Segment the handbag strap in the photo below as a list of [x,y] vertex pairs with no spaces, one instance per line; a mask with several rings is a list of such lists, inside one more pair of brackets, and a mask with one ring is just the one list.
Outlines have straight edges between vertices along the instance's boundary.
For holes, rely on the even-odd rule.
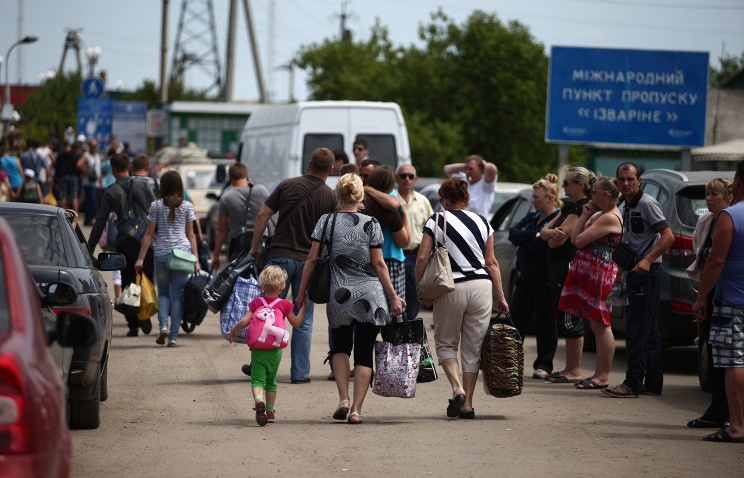
[[[330,257],[332,249],[333,234],[334,234],[336,218],[336,212],[333,212],[333,219],[330,234],[328,240],[328,256]],[[329,213],[325,220],[323,230],[321,236],[319,252],[318,257],[321,257],[323,253],[324,245],[323,241],[325,237],[326,230],[331,214]]]
[[[446,230],[447,232],[447,227],[446,210],[444,210],[442,215],[443,219],[443,226],[442,230],[443,232],[443,236],[442,247],[446,247],[447,237]],[[440,246],[437,246],[438,237],[438,218],[439,216],[437,212],[435,222],[434,239],[435,237],[435,248]]]
[[321,186],[326,183],[321,181],[307,191],[298,199],[284,212],[280,214],[274,229],[276,234],[279,226],[283,221],[286,218],[293,212],[295,208],[314,192]]
[[165,212],[165,208],[164,199],[161,199],[162,210],[166,228],[166,232],[168,236],[168,241],[171,247],[171,249],[174,249],[173,244],[173,243],[168,224],[167,217]]
[[249,193],[247,197],[245,207],[244,205],[243,216],[242,227],[245,227],[247,223],[247,216],[250,209],[250,200],[252,193],[253,185],[249,185]]

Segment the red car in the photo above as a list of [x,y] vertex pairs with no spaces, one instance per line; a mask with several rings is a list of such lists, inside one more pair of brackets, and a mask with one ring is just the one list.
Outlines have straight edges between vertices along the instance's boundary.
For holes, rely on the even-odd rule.
[[13,232],[4,218],[0,217],[0,477],[68,477],[71,457],[71,441],[67,425],[66,397],[59,366],[53,359],[49,347],[54,339],[62,346],[90,344],[96,340],[98,326],[92,319],[73,313],[61,313],[54,327],[48,330],[42,318],[42,304],[47,307],[70,304],[76,300],[76,291],[67,284],[51,283],[40,290],[32,279]]

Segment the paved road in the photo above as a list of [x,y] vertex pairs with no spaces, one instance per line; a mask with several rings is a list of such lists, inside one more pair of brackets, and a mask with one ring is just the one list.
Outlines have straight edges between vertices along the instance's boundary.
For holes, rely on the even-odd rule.
[[[116,312],[109,373],[109,399],[102,404],[102,424],[98,430],[73,430],[74,450],[73,477],[160,476],[164,477],[299,476],[540,476],[693,476],[743,470],[744,445],[702,443],[702,432],[685,428],[685,421],[700,414],[710,398],[698,388],[693,347],[667,350],[664,395],[618,400],[594,391],[579,391],[568,385],[550,385],[526,377],[522,396],[502,400],[479,393],[475,400],[476,421],[446,419],[445,410],[450,393],[445,376],[433,383],[419,385],[416,398],[409,400],[384,398],[368,393],[362,426],[353,426],[330,419],[337,401],[334,383],[327,381],[328,368],[322,364],[327,351],[325,308],[316,307],[312,353],[312,383],[301,385],[290,385],[288,349],[280,370],[276,423],[260,429],[255,423],[247,378],[239,370],[250,354],[246,346],[229,344],[220,337],[217,315],[209,315],[193,334],[182,334],[176,348],[155,345],[155,334],[128,339],[124,318]],[[611,383],[622,381],[625,362],[623,341],[618,343]],[[526,360],[528,371],[536,355],[534,338],[527,337]],[[594,368],[594,354],[584,355],[584,376],[589,376]],[[565,350],[559,349],[555,366],[562,365]]]

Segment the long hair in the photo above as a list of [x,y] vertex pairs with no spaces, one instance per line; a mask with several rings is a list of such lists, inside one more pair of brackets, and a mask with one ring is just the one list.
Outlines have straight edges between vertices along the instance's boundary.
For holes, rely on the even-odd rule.
[[175,220],[175,209],[181,206],[184,199],[184,189],[182,179],[177,171],[168,171],[161,176],[159,194],[165,205],[170,208],[169,216],[170,220]]

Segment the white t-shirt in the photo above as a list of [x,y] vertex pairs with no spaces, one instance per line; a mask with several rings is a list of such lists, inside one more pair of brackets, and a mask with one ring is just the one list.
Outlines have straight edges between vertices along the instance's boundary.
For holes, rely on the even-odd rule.
[[468,182],[468,191],[470,196],[470,200],[468,205],[467,210],[480,215],[487,219],[489,216],[491,207],[497,188],[498,175],[492,183],[487,183],[484,176],[478,181],[474,183],[469,182],[464,172],[452,174],[453,178],[457,177]]

